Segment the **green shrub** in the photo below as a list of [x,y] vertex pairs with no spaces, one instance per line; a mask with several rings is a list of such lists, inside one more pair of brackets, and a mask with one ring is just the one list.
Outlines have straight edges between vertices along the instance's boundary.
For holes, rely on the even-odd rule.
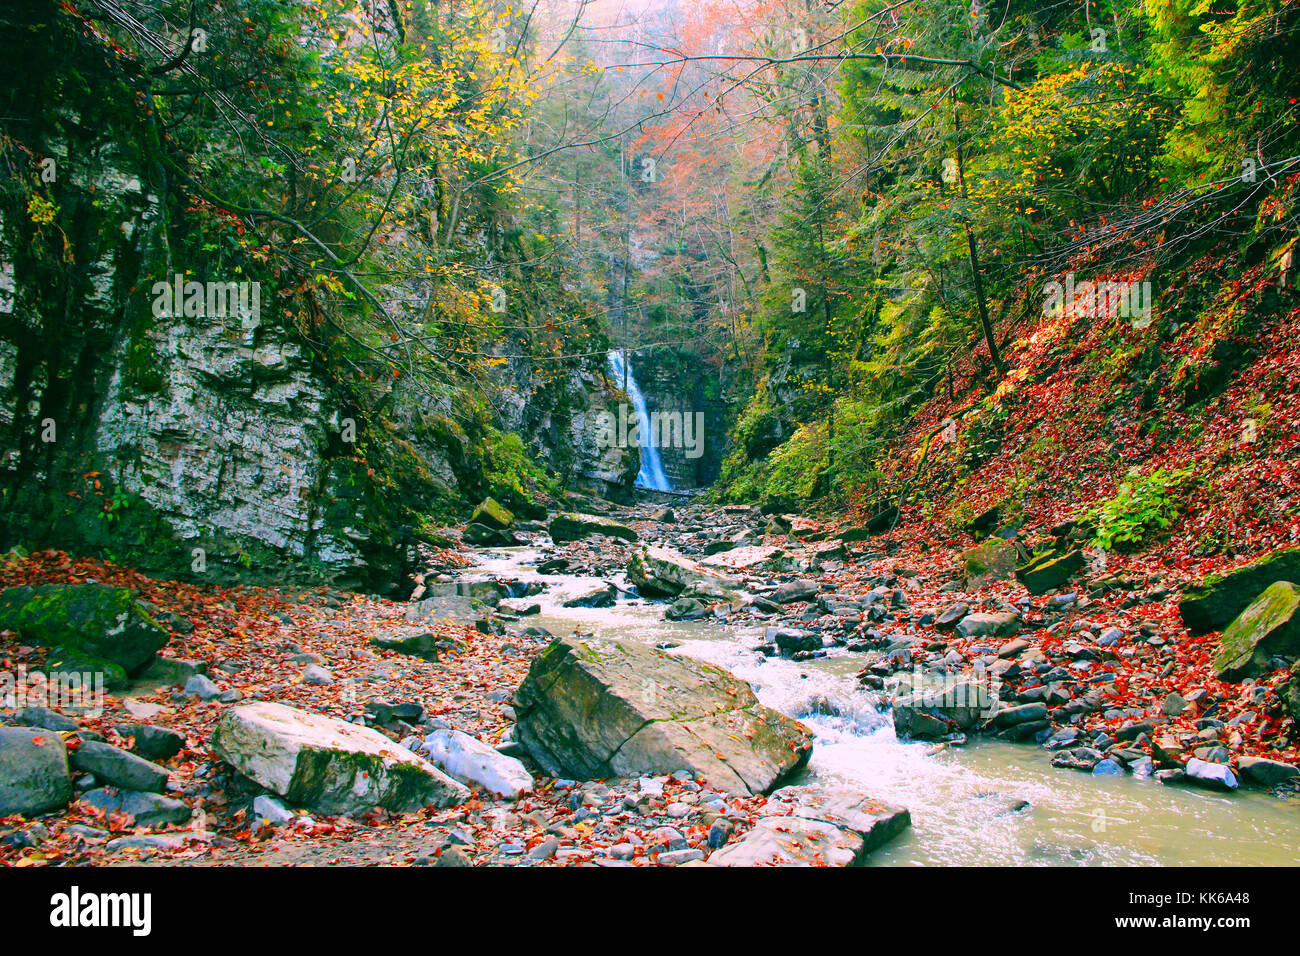
[[1115,497],[1099,505],[1095,512],[1097,531],[1094,544],[1102,549],[1135,550],[1152,534],[1167,529],[1177,519],[1183,508],[1188,483],[1194,474],[1191,468],[1172,471],[1157,469],[1144,476],[1131,469],[1129,479],[1121,484]]
[[491,426],[484,429],[479,450],[487,493],[507,503],[532,500],[537,494],[552,495],[557,494],[557,482],[546,474],[544,470],[532,460],[519,436],[512,433],[504,433]]

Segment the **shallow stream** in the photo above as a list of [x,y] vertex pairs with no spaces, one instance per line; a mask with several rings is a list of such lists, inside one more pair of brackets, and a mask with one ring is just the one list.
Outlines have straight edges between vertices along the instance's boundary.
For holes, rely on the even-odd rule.
[[600,585],[606,579],[565,575],[538,575],[532,568],[538,553],[529,547],[488,552],[479,565],[480,572],[504,579],[546,582],[546,592],[516,603],[540,603],[542,614],[521,619],[522,626],[537,624],[560,636],[573,632],[675,645],[673,651],[713,662],[751,683],[762,702],[807,724],[816,734],[809,778],[838,782],[909,809],[913,826],[907,833],[871,856],[872,865],[1176,865],[1247,866],[1300,864],[1300,800],[1281,800],[1261,791],[1245,790],[1229,795],[1161,784],[1152,779],[1101,776],[1051,767],[1048,751],[1034,745],[985,740],[939,750],[933,744],[898,741],[888,711],[880,712],[857,683],[858,655],[838,648],[823,659],[799,663],[763,656],[754,649],[760,629],[663,620],[664,605],[622,594],[612,608],[564,608],[563,601]]

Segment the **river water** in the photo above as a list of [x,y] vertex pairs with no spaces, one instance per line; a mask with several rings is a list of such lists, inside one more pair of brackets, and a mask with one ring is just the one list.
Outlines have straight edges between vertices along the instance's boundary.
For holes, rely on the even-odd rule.
[[662,620],[664,605],[622,595],[613,608],[564,608],[563,600],[599,585],[603,578],[535,574],[536,550],[521,548],[488,552],[478,566],[484,574],[505,579],[546,582],[549,590],[526,601],[540,603],[542,614],[522,619],[562,636],[573,632],[675,645],[672,651],[716,663],[751,683],[762,702],[809,725],[816,737],[808,778],[844,784],[875,798],[908,807],[913,828],[871,856],[870,865],[1147,865],[1270,866],[1300,864],[1300,799],[1280,800],[1262,791],[1245,790],[1229,795],[1161,784],[1152,779],[1101,776],[1050,767],[1048,752],[1039,746],[984,740],[935,752],[935,744],[898,741],[887,711],[881,713],[855,680],[859,655],[837,648],[824,659],[800,663],[764,656],[753,650],[760,628]]

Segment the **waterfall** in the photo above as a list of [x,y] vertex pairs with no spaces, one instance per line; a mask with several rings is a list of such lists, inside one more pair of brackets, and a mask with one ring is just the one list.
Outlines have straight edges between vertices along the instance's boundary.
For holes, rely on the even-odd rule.
[[664,470],[659,448],[655,442],[646,401],[635,378],[632,367],[623,350],[611,350],[608,357],[611,371],[621,387],[626,377],[626,389],[636,415],[640,453],[640,467],[636,480],[636,486],[657,491],[672,491],[672,485]]

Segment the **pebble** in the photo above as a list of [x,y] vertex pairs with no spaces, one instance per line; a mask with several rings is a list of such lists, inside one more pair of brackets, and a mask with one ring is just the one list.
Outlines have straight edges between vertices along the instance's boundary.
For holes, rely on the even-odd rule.
[[220,695],[221,691],[213,681],[201,674],[196,674],[189,677],[184,686],[184,694],[191,696],[195,696],[202,700],[209,700]]
[[312,664],[307,667],[304,672],[304,681],[309,684],[318,685],[328,685],[334,683],[334,678],[331,672],[318,664]]
[[722,818],[715,821],[710,828],[708,835],[708,844],[711,849],[718,849],[727,843],[734,831],[735,825],[730,819]]
[[536,860],[546,860],[553,856],[559,848],[560,844],[559,840],[555,838],[550,838],[537,845],[527,853],[529,859]]
[[686,863],[704,859],[704,854],[701,850],[693,848],[679,850],[661,853],[657,856],[656,861],[660,866],[676,866]]

